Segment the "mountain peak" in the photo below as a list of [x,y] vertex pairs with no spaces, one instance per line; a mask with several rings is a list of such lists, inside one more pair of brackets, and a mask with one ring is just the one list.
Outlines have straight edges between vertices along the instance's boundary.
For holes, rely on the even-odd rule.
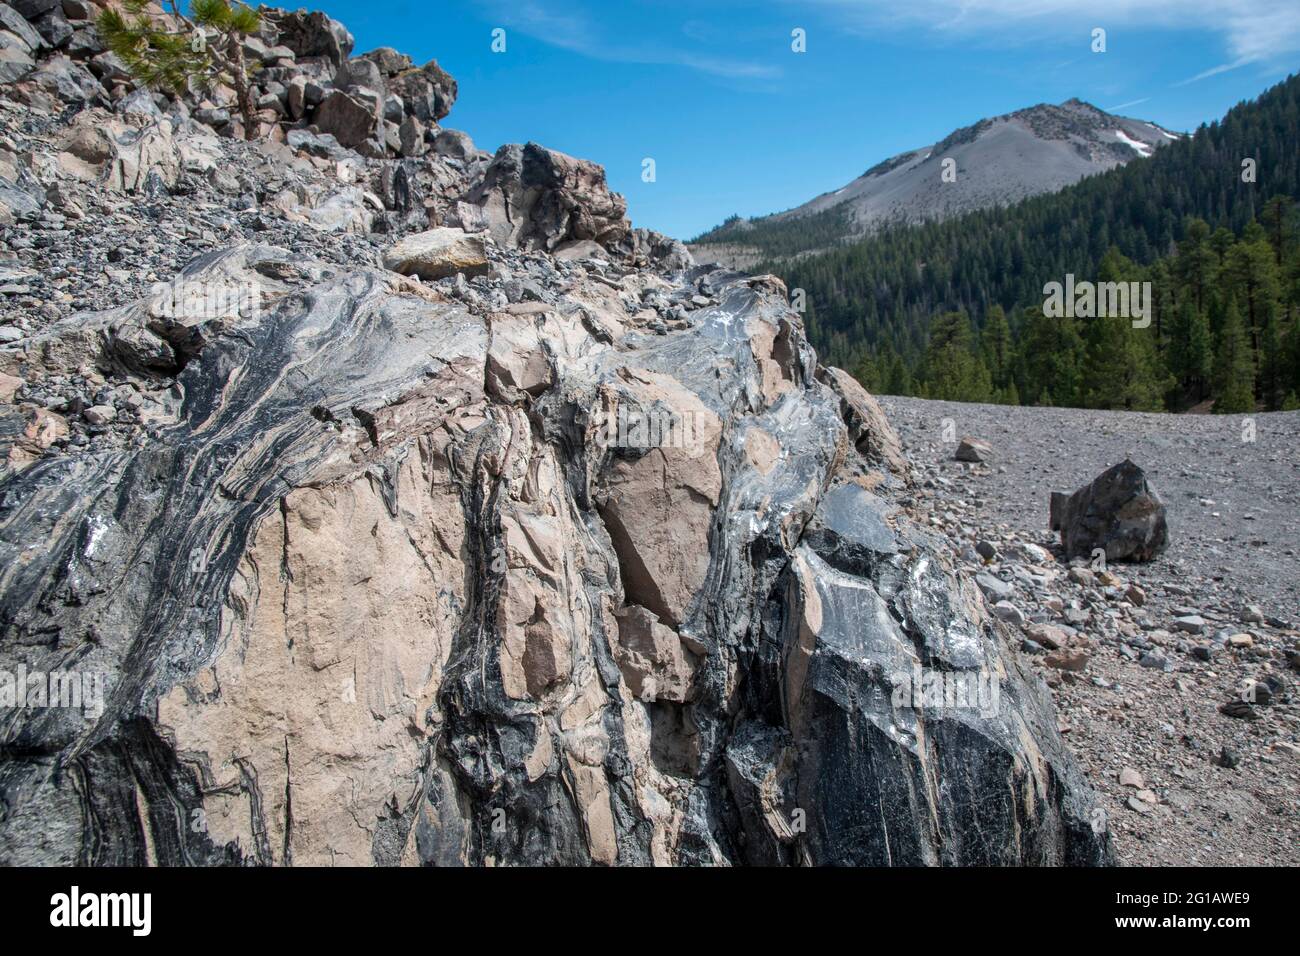
[[[929,147],[908,151],[878,162],[853,181],[791,210],[738,224],[720,227],[701,237],[697,242],[760,245],[763,228],[789,229],[790,221],[826,214],[839,220],[835,223],[819,223],[805,249],[822,247],[869,233],[889,223],[944,219],[974,210],[1013,203],[1033,195],[1057,191],[1085,177],[1151,154],[1179,136],[1148,122],[1111,114],[1075,96],[1059,104],[1041,103],[961,127]],[[748,261],[731,250],[718,258],[735,266]]]

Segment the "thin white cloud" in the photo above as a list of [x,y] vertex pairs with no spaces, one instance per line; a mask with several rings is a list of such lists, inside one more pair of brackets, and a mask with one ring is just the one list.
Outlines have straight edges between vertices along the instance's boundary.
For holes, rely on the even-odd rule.
[[1180,87],[1236,69],[1246,65],[1253,61],[1247,60],[1239,60],[1233,63],[1222,64],[1206,70],[1184,80],[1171,84],[1175,87]]
[[[598,60],[612,62],[679,66],[722,78],[737,80],[769,80],[782,76],[782,70],[774,65],[717,56],[706,49],[685,49],[675,45],[666,46],[647,40],[631,43],[602,31],[597,21],[579,13],[577,3],[564,3],[562,12],[542,0],[488,0],[484,4],[505,28],[517,30],[545,43]],[[688,24],[683,32],[689,39],[701,26]]]
[[1000,32],[1010,42],[1050,27],[1057,34],[1062,27],[1080,30],[1081,43],[1089,43],[1089,32],[1094,26],[1108,29],[1110,43],[1116,42],[1115,30],[1127,27],[1156,27],[1203,30],[1222,36],[1228,61],[1186,82],[1190,82],[1250,63],[1276,61],[1300,53],[1300,3],[1295,0],[1091,0],[1086,5],[1073,0],[911,0],[900,4],[893,0],[802,0],[836,11],[850,22],[871,27],[919,27],[952,37],[973,36],[995,39]]
[[1126,109],[1145,103],[1150,101],[1151,97],[1146,97],[1104,108],[1107,113],[1114,113],[1119,110]]
[[560,13],[536,0],[524,0],[516,3],[489,2],[484,5],[489,7],[496,18],[506,26],[514,28],[563,48],[576,50],[594,45],[597,41],[590,23],[586,19],[565,13]]

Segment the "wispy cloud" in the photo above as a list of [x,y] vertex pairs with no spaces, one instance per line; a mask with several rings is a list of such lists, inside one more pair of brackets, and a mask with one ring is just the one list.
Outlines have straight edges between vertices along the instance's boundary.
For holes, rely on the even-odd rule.
[[678,66],[714,76],[734,80],[769,80],[779,78],[783,71],[775,64],[718,56],[712,53],[702,23],[690,20],[680,32],[695,45],[676,43],[662,43],[646,37],[631,41],[602,29],[598,18],[586,15],[575,3],[555,0],[555,6],[541,0],[487,0],[484,4],[495,18],[507,28],[516,30],[545,43],[598,60],[610,62]]
[[1188,85],[1247,65],[1253,61],[1243,59],[1232,63],[1222,64],[1203,71],[1187,79],[1171,84],[1175,87],[1180,87]]
[[1103,108],[1106,112],[1113,113],[1119,110],[1127,109],[1150,101],[1150,96]]
[[1201,30],[1221,36],[1227,57],[1225,62],[1183,82],[1192,82],[1252,63],[1274,63],[1300,53],[1300,4],[1295,0],[1091,0],[1086,5],[1073,0],[909,0],[901,5],[894,0],[800,0],[834,10],[847,21],[871,28],[918,27],[952,38],[971,36],[1013,42],[1036,36],[1045,30],[1078,29],[1086,40],[1090,28],[1154,27]]

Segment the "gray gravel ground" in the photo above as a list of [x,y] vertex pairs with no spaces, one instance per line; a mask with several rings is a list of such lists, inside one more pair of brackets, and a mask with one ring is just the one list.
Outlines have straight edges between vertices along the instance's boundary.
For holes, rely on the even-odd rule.
[[[1085,670],[1056,670],[1040,647],[1028,640],[1023,648],[1053,690],[1063,731],[1097,790],[1122,861],[1129,865],[1300,865],[1300,700],[1296,675],[1300,646],[1300,412],[1214,417],[962,404],[896,397],[880,398],[922,480],[915,503],[920,519],[952,536],[971,573],[984,570],[1010,583],[1027,632],[1036,623],[1074,627],[1091,653]],[[1167,505],[1171,544],[1152,564],[1110,566],[1119,586],[1071,581],[1047,520],[1050,491],[1071,492],[1126,456],[1141,466]],[[995,455],[986,467],[952,461],[957,442],[966,435],[990,441]],[[1219,708],[1266,678],[1276,690],[1271,699],[1242,708],[1245,717],[1224,715]],[[1025,543],[1056,550],[1039,568],[1021,555]],[[1173,619],[1194,612],[1204,619],[1204,629],[1188,634]],[[980,540],[996,545],[999,556],[987,564],[973,550]],[[1131,583],[1141,590],[1136,600],[1126,593]],[[1265,619],[1252,620],[1252,604]]]

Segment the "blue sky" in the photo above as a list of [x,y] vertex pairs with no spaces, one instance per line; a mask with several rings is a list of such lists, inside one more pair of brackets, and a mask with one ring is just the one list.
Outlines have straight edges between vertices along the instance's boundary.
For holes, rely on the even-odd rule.
[[[444,125],[464,130],[484,149],[530,140],[605,165],[612,187],[626,195],[633,223],[688,239],[734,213],[749,216],[781,210],[842,185],[887,156],[933,143],[958,126],[1035,104],[1079,97],[1100,107],[1188,131],[1300,69],[1300,0],[805,0],[436,0],[313,0],[353,30],[359,52],[390,45],[422,62],[434,58],[459,80],[460,97]],[[792,51],[792,29],[806,31],[806,53]],[[1106,52],[1093,53],[1092,30],[1105,28]],[[642,161],[655,159],[656,181],[642,182]],[[505,53],[492,52],[493,29],[505,30]]]

